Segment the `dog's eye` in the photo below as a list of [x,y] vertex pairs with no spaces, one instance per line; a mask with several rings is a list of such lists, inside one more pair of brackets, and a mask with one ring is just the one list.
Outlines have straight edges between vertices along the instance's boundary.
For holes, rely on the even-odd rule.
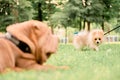
[[97,38],[94,39],[97,40]]
[[101,38],[98,39],[101,40]]
[[51,54],[52,53],[47,52],[49,53],[46,53],[46,56],[49,58]]

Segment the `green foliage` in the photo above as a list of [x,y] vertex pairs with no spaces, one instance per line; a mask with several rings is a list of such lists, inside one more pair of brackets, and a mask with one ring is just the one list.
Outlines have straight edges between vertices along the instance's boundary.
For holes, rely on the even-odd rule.
[[120,44],[105,44],[100,46],[100,51],[96,52],[96,51],[89,50],[83,51],[75,50],[75,49],[71,44],[65,45],[61,44],[58,49],[57,53],[51,56],[48,60],[46,64],[50,64],[55,66],[67,66],[70,68],[68,69],[63,69],[51,70],[51,69],[47,71],[34,71],[34,70],[19,72],[10,72],[3,74],[0,75],[0,80],[119,80],[120,78],[120,62],[119,64],[120,58],[120,53],[119,55],[120,49],[119,50]]
[[6,30],[6,26],[10,25],[8,24],[13,24],[14,23],[13,19],[14,21],[14,17],[12,16],[0,16],[1,20],[0,21],[1,26],[0,27],[0,31],[4,32]]
[[17,2],[17,0],[1,0],[0,2],[1,6],[0,4],[0,11],[1,9],[0,14],[1,14],[0,17],[1,18],[0,22],[1,26],[0,27],[0,31],[5,31],[6,26],[7,26],[14,23],[19,22],[25,21],[31,19],[32,19],[32,10],[33,12],[31,5],[32,4],[28,1],[20,0],[22,1]]
[[[55,1],[49,0],[0,0],[0,18],[1,18],[0,22],[1,26],[0,25],[0,30],[5,30],[5,27],[10,24],[18,22],[20,22],[31,19],[35,19],[39,20],[40,16],[41,16],[43,21],[48,21],[50,26],[55,27],[60,24],[61,26],[62,24],[65,28],[69,26],[74,27],[81,29],[83,27],[83,23],[84,21],[92,23],[96,23],[101,25],[101,23],[108,21],[114,18],[118,18],[119,14],[118,14],[120,10],[119,8],[120,4],[120,0],[84,0],[86,1],[85,4],[86,4],[84,7],[82,0],[69,0],[66,2],[64,2],[68,0],[54,0]],[[41,7],[37,5],[41,4]],[[38,11],[41,9],[41,12]]]
[[[68,0],[68,2],[63,6],[65,7],[61,9],[61,13],[64,13],[61,15],[62,21],[60,19],[59,21],[62,24],[64,24],[66,26],[77,27],[82,25],[79,25],[80,23],[84,21],[92,23],[96,23],[101,25],[102,23],[107,22],[112,19],[115,18],[117,18],[118,17],[120,2],[119,0],[84,0],[86,1],[84,6],[82,0]],[[58,20],[56,21],[54,21],[55,24],[56,22],[57,24]],[[62,16],[63,14],[66,16]],[[58,16],[60,16],[59,14]],[[76,23],[77,21],[77,25]],[[68,22],[70,23],[67,23]]]
[[[50,1],[49,3],[49,1],[41,0],[29,0],[32,4],[33,10],[34,8],[34,12],[33,15],[34,13],[33,19],[35,19],[39,20],[39,14],[40,16],[39,11],[40,8],[42,10],[41,15],[42,15],[42,19],[47,21],[48,20],[49,20],[50,15],[54,13],[56,10],[56,4],[52,3],[51,4],[51,0]],[[42,7],[38,6],[40,2],[41,6]]]

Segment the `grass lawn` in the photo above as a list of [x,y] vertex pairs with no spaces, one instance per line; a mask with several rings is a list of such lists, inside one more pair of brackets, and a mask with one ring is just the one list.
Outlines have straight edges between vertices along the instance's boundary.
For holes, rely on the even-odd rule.
[[39,71],[32,71],[34,70],[19,72],[14,72],[10,71],[10,72],[4,74],[0,74],[0,80],[120,80],[120,44],[104,44],[100,46],[100,50],[98,52],[87,49],[89,50],[87,50],[81,51],[77,50],[76,51],[72,45],[68,44],[66,45],[62,44],[58,46],[60,47],[59,48],[57,54],[51,56],[48,60],[46,64],[49,64],[57,66],[69,66],[69,69],[65,70],[57,69],[57,70]]

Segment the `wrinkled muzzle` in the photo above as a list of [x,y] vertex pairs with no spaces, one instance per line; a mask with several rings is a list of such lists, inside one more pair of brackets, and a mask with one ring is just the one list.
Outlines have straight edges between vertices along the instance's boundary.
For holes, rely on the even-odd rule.
[[42,43],[44,43],[41,47],[40,49],[42,50],[38,50],[42,52],[38,54],[41,55],[39,57],[39,61],[37,61],[41,64],[42,64],[47,61],[47,60],[52,54],[56,52],[58,47],[59,41],[58,37],[55,35],[50,35],[46,37],[47,38],[43,40],[45,41]]

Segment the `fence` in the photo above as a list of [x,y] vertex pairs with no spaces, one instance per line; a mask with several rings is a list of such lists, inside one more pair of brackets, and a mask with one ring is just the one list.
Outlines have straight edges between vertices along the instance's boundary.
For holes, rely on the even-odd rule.
[[117,35],[110,35],[105,37],[106,42],[119,42],[120,38],[119,40],[120,37]]

